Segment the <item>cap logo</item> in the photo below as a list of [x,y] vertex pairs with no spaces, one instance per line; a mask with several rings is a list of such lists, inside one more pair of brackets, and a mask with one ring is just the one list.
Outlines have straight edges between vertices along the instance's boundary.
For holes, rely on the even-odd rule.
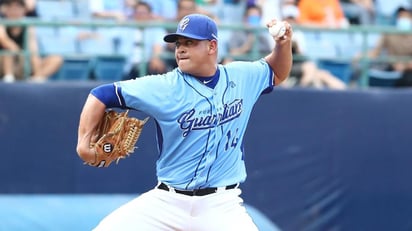
[[189,23],[190,19],[187,17],[186,17],[182,19],[179,26],[181,31],[184,31],[187,26]]

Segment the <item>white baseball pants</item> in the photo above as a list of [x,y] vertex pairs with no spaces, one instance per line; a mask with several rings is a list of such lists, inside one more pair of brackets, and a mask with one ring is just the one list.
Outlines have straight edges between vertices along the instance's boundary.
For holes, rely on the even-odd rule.
[[159,189],[154,189],[147,192],[120,207],[104,218],[94,230],[97,231],[129,231],[133,230],[146,231],[256,231],[258,230],[242,203],[244,201],[240,198],[241,190],[237,188],[218,192],[204,196],[189,196]]

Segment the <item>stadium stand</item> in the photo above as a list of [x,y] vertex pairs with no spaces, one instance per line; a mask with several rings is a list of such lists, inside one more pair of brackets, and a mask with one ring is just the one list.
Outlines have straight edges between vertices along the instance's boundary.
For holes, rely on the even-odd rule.
[[[93,79],[99,71],[92,70],[98,66],[96,61],[99,56],[107,58],[112,55],[118,65],[124,65],[121,59],[126,59],[130,58],[136,45],[134,37],[137,28],[126,24],[134,22],[116,23],[92,19],[88,0],[38,0],[36,9],[39,16],[38,19],[42,22],[39,26],[36,20],[32,21],[36,28],[41,55],[54,54],[60,54],[64,56],[65,62],[63,69],[60,73],[67,73],[67,70],[72,70],[81,60],[87,63],[86,70],[77,78],[84,79],[84,73],[90,73],[89,79]],[[365,60],[366,64],[362,66],[362,74],[353,80],[354,75],[359,73],[354,70],[353,57],[374,47],[383,33],[396,33],[396,28],[392,25],[373,25],[368,27],[358,26],[352,26],[343,29],[307,28],[301,28],[305,35],[306,41],[305,53],[320,66],[334,74],[347,83],[355,80],[357,85],[364,86],[378,86],[391,87],[397,78],[399,73],[377,72],[366,73],[371,60]],[[220,60],[224,57],[227,51],[228,35],[233,30],[243,29],[237,25],[237,21],[232,21],[226,15],[220,26]],[[57,78],[56,74],[52,79],[73,79],[64,74],[60,74]],[[159,5],[161,1],[152,1],[153,9],[160,10]],[[175,28],[167,22],[163,21],[166,29]],[[80,35],[85,32],[96,35],[94,36],[84,37]],[[117,75],[112,79],[119,79]],[[259,57],[248,57],[254,59]]]

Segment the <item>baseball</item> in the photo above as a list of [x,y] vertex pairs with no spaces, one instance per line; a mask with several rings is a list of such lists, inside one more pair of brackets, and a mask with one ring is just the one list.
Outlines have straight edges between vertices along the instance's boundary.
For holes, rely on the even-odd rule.
[[273,37],[277,38],[281,37],[285,34],[286,30],[286,28],[284,22],[278,22],[272,26],[268,28],[269,32]]

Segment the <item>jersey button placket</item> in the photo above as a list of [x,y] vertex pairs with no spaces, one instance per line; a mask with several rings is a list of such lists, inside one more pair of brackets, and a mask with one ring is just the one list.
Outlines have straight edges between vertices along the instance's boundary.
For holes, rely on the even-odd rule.
[[198,182],[204,182],[206,183],[210,168],[214,162],[216,156],[214,150],[217,146],[218,142],[217,136],[218,132],[218,128],[219,120],[218,114],[216,106],[215,97],[214,98],[212,94],[209,99],[212,104],[211,107],[211,114],[215,116],[216,120],[215,119],[215,123],[210,129],[211,134],[210,134],[208,142],[208,147],[205,155],[204,170],[198,177]]

